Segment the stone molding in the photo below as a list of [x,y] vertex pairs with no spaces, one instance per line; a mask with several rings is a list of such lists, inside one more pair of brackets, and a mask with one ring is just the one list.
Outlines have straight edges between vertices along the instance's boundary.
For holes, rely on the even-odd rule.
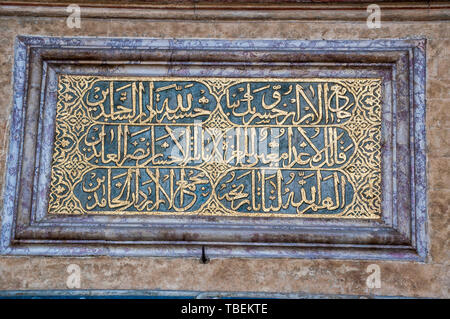
[[[408,260],[425,261],[428,253],[425,136],[425,40],[364,40],[332,41],[270,40],[236,40],[194,39],[174,40],[135,38],[64,38],[21,36],[16,39],[14,70],[14,104],[12,117],[0,247],[0,254],[16,255],[88,256],[93,255],[128,256],[176,256],[199,257],[205,250],[208,257],[267,257]],[[383,129],[383,213],[381,221],[298,220],[294,222],[277,219],[252,218],[251,222],[237,218],[222,220],[217,217],[194,219],[188,217],[176,219],[164,217],[159,218],[103,216],[61,217],[50,217],[44,214],[53,142],[56,80],[58,74],[99,74],[118,75],[135,74],[177,76],[194,75],[198,72],[226,76],[235,71],[222,67],[230,61],[247,76],[268,76],[281,73],[288,77],[301,76],[367,76],[376,75],[384,78]]]

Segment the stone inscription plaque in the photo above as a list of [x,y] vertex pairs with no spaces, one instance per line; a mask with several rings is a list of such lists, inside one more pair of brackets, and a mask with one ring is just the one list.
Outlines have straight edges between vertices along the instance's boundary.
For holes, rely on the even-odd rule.
[[377,78],[288,78],[189,78],[109,77],[60,75],[58,81],[56,121],[48,213],[53,214],[90,214],[201,215],[277,217],[360,218],[379,219],[381,212],[380,134],[381,128],[381,79]]
[[214,258],[240,257],[275,258],[319,258],[426,261],[428,254],[425,135],[426,40],[358,40],[352,41],[172,39],[75,37],[71,38],[19,36],[15,44],[13,109],[4,193],[0,253],[7,255],[78,256],[144,256]]

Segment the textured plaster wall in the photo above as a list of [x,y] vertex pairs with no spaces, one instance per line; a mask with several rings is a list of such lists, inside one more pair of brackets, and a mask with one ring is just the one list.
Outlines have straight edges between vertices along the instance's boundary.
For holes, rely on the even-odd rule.
[[67,266],[74,262],[81,267],[81,289],[137,289],[233,291],[294,292],[317,294],[397,295],[406,296],[449,297],[450,277],[449,239],[450,173],[450,57],[448,53],[450,45],[450,22],[383,22],[380,29],[368,29],[365,22],[350,23],[326,22],[237,22],[194,22],[127,20],[114,19],[104,20],[82,18],[81,29],[70,29],[63,18],[0,17],[0,173],[2,188],[3,183],[9,131],[8,120],[12,105],[12,79],[13,43],[16,35],[87,36],[155,37],[172,38],[270,38],[293,39],[361,39],[427,37],[427,124],[428,180],[430,255],[427,263],[403,262],[376,262],[381,268],[381,289],[368,289],[365,282],[368,275],[365,270],[371,261],[278,259],[214,259],[208,264],[201,264],[198,259],[164,258],[118,258],[0,257],[0,290],[39,289],[66,289]]

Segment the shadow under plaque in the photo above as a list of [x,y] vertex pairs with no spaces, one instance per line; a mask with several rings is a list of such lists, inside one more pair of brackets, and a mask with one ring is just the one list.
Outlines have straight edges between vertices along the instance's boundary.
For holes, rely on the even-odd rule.
[[20,36],[16,39],[14,71],[14,100],[0,249],[2,254],[21,255],[201,256],[205,250],[208,257],[268,257],[390,259],[424,260],[427,256],[425,154],[425,40],[298,41],[276,40],[169,40],[137,38],[63,38]]

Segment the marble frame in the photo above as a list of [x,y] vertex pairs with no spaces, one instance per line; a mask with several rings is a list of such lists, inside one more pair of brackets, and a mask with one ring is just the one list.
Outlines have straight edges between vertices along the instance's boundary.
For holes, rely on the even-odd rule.
[[[170,39],[18,36],[15,45],[14,78],[14,92],[0,244],[0,255],[15,255],[90,256],[95,255],[126,256],[141,256],[200,257],[204,250],[209,257],[267,257],[407,260],[426,261],[428,253],[425,136],[425,39],[349,40],[256,40]],[[322,76],[350,77],[381,76],[383,80],[382,148],[383,212],[381,220],[344,220],[255,218],[185,217],[177,219],[169,217],[152,216],[140,217],[100,216],[64,217],[46,215],[46,201],[53,141],[56,80],[58,73],[77,74],[120,75],[213,76],[277,76],[281,77]]]

